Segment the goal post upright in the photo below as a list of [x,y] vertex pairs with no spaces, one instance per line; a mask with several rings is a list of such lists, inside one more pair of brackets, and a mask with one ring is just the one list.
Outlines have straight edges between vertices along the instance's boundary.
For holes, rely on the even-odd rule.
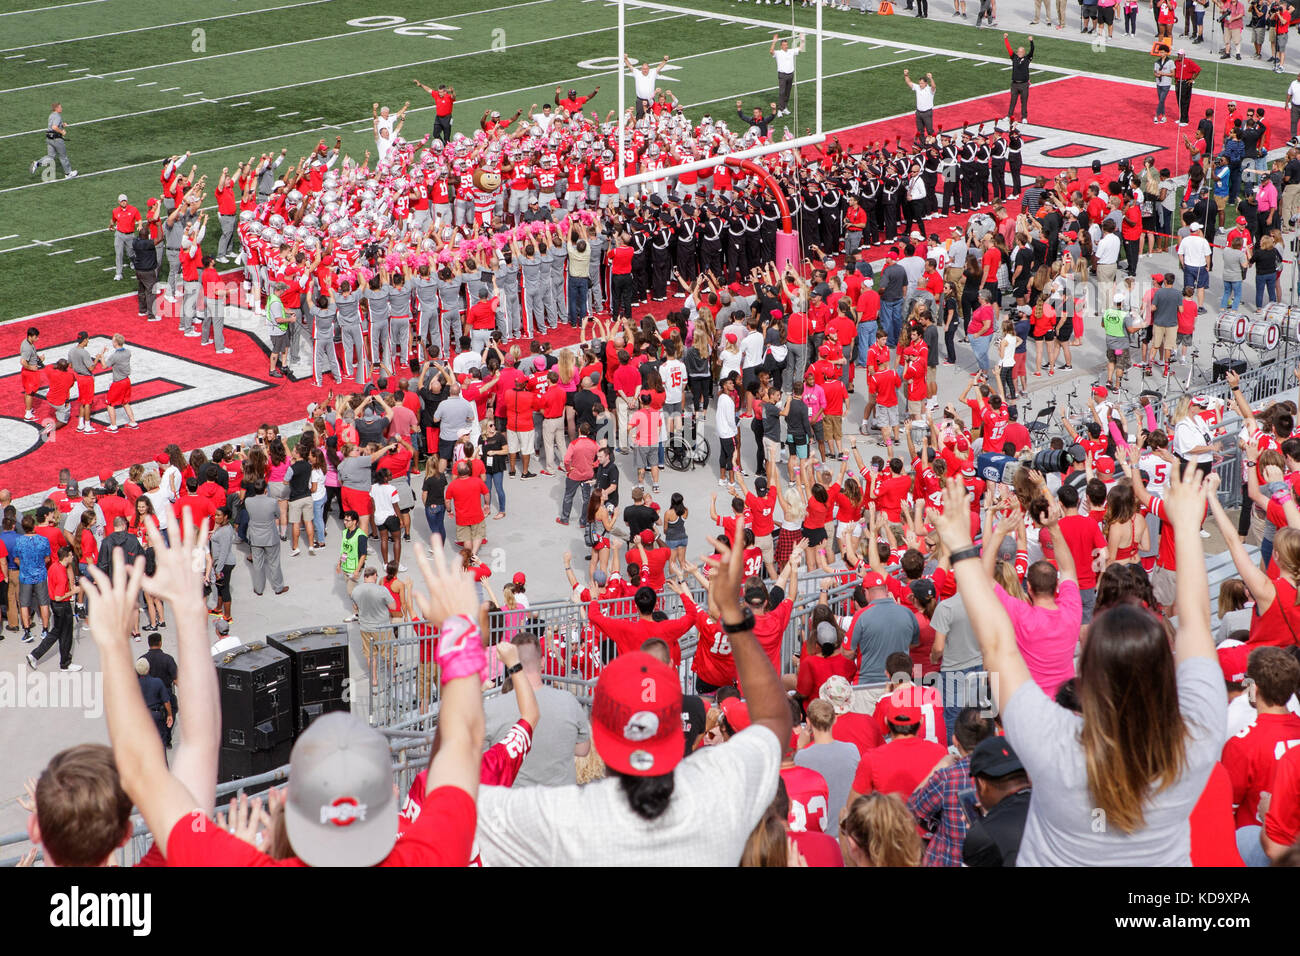
[[[814,69],[815,123],[813,133],[778,142],[770,133],[768,143],[718,156],[712,156],[633,175],[623,175],[623,144],[627,135],[625,85],[627,70],[625,32],[626,28],[625,9],[628,4],[636,6],[636,0],[618,0],[618,73],[617,162],[620,173],[615,182],[618,189],[658,181],[685,173],[719,166],[729,161],[752,160],[765,155],[791,150],[798,154],[804,147],[818,145],[825,141],[822,100],[823,84],[823,9],[821,3],[814,3],[815,13],[814,37],[815,43]],[[779,229],[776,238],[776,262],[780,269],[791,263],[797,267],[800,260],[797,230],[793,227],[789,230]],[[779,34],[781,27],[774,25]]]

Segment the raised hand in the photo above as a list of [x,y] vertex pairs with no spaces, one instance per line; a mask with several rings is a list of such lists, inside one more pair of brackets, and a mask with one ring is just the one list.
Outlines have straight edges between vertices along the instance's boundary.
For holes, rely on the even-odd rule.
[[459,567],[449,567],[438,540],[434,545],[434,559],[432,564],[421,551],[416,553],[417,560],[428,594],[414,591],[414,598],[425,620],[439,628],[447,618],[463,615],[473,621],[478,619],[479,602],[472,577]]

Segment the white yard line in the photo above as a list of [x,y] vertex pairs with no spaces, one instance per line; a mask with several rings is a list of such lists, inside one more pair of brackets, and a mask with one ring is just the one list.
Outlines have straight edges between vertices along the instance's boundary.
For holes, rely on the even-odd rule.
[[91,256],[83,259],[75,260],[75,264],[83,264],[89,262],[98,260],[102,258],[102,256]]
[[276,108],[273,106],[267,106],[269,107],[258,108],[252,112],[262,112],[274,109]]
[[232,108],[245,106],[250,105],[250,101],[245,100],[245,101],[229,104],[227,105]]
[[71,253],[73,250],[70,248],[66,249],[58,250],[46,254],[49,256],[53,256]]
[[293,111],[287,113],[281,114],[277,114],[277,118],[285,118],[299,115],[299,111]]
[[229,18],[246,16],[329,2],[329,0],[303,0],[299,2],[273,7],[212,16],[150,26],[146,26],[93,35],[64,38],[0,50],[2,52],[31,49],[45,46],[120,36],[135,33],[201,23]]
[[[219,98],[218,101],[245,96],[251,96],[360,77],[388,71],[445,62],[491,52],[487,50],[475,50],[468,52],[327,77],[263,89],[247,90]],[[123,119],[186,107],[195,104],[185,103],[78,121],[77,126],[81,128],[97,123]],[[605,27],[556,37],[550,37],[509,45],[504,49],[514,49],[595,34],[617,29],[617,27]],[[617,70],[608,70],[596,73],[588,72],[560,83],[581,81],[593,76],[612,75]],[[43,128],[35,129],[0,135],[0,140],[43,132]],[[629,23],[628,27],[646,25],[674,19],[679,15]],[[408,110],[408,115],[435,107],[431,106]],[[547,84],[541,84],[520,89],[532,89],[543,88]],[[180,88],[172,87],[158,92],[170,92]],[[550,2],[550,0],[534,0],[534,2]],[[688,56],[676,58],[680,60],[692,58]],[[491,97],[477,97],[474,99],[486,99]]]
[[138,87],[149,87],[157,85],[157,81],[151,81],[149,82],[137,84]]
[[[228,57],[269,51],[313,43],[353,37],[393,29],[392,23],[383,26],[363,28],[325,36],[306,38],[259,47],[236,50],[156,64],[133,67],[136,71],[142,71],[216,60]],[[548,3],[552,0],[530,0],[530,2],[483,9],[441,18],[440,22],[468,16],[477,16],[542,3]],[[78,77],[27,86],[0,90],[0,95],[77,81],[89,77]],[[129,71],[121,70],[100,74],[101,78],[112,76]]]
[[23,14],[34,13],[41,13],[71,7],[107,2],[107,0],[77,0],[77,2],[62,4],[58,4],[37,8],[31,8],[22,10],[0,13],[0,17],[4,17]]

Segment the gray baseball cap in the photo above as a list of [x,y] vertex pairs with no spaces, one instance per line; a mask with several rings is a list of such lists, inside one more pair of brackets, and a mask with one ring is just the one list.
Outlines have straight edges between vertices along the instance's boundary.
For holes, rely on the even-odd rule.
[[296,855],[310,866],[372,866],[381,862],[395,846],[398,828],[398,807],[392,778],[390,750],[384,737],[351,714],[336,712],[318,717],[299,738],[291,753],[289,794],[284,810],[288,835]]

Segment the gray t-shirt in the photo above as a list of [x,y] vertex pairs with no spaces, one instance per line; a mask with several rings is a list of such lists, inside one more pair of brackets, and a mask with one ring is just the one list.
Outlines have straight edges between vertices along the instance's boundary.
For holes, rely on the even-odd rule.
[[539,281],[544,258],[537,256],[530,257],[526,256],[522,256],[519,260],[522,267],[523,275],[523,280],[526,285],[532,285]]
[[411,296],[411,287],[405,284],[398,286],[388,284],[383,287],[388,293],[388,306],[392,316],[404,316],[409,317],[411,310],[410,300]]
[[437,284],[436,279],[423,277],[417,274],[410,281],[409,285],[413,290],[422,313],[427,316],[437,314]]
[[22,360],[30,365],[35,366],[39,364],[38,351],[35,346],[29,340],[25,338],[20,345],[20,355]]
[[498,287],[503,294],[517,293],[519,286],[519,266],[516,262],[507,263],[501,260],[493,273]]
[[857,683],[862,684],[884,683],[887,679],[885,663],[890,654],[897,652],[908,653],[911,647],[919,642],[919,627],[915,615],[906,608],[889,598],[882,598],[872,603],[858,618],[851,635],[851,645],[860,656],[860,668]]
[[1144,806],[1145,826],[1132,834],[1107,825],[1088,790],[1085,756],[1079,737],[1083,719],[1051,701],[1036,684],[1027,680],[1007,703],[1003,715],[1005,733],[1035,785],[1017,860],[1018,866],[1132,866],[1157,867],[1190,865],[1190,815],[1220,754],[1227,709],[1223,675],[1215,659],[1199,657],[1186,660],[1177,666],[1179,708],[1187,728],[1185,768],[1177,781],[1159,793],[1153,793]]
[[1225,281],[1243,281],[1247,267],[1245,250],[1240,249],[1234,249],[1230,247],[1221,251],[1222,277]]
[[73,346],[68,352],[68,360],[73,373],[79,375],[87,375],[91,374],[95,364],[95,359],[88,349],[80,346]]
[[435,284],[443,311],[460,311],[462,307],[461,289],[465,283],[464,276],[456,275],[450,281],[435,277]]
[[342,459],[336,467],[341,486],[356,490],[368,491],[371,486],[371,463],[368,456],[354,456]]
[[837,740],[829,743],[812,745],[796,752],[794,759],[795,764],[821,773],[827,784],[829,805],[824,816],[827,826],[826,833],[833,837],[838,837],[839,810],[846,805],[860,759],[860,752],[855,744]]
[[941,671],[958,671],[982,665],[982,653],[960,594],[939,602],[931,621],[936,633],[945,635]]
[[[532,749],[524,760],[514,787],[576,785],[574,750],[582,742],[590,739],[590,727],[586,713],[574,694],[547,686],[535,690],[540,715],[538,727],[534,728]],[[485,701],[485,740],[489,746],[502,738],[520,717],[516,695],[510,693]],[[525,679],[521,673],[514,679]]]
[[337,307],[337,313],[338,321],[341,327],[354,328],[360,324],[359,304],[361,296],[361,290],[354,290],[348,293],[335,292],[335,303]]
[[360,631],[375,631],[391,626],[392,620],[389,612],[396,608],[396,602],[389,590],[378,583],[365,582],[355,587],[352,594],[352,599],[357,608]]
[[452,396],[442,401],[435,410],[434,419],[440,426],[440,436],[445,436],[442,440],[454,441],[463,429],[470,429],[476,417],[476,407],[462,396]]
[[309,308],[314,321],[314,337],[320,339],[332,339],[335,317],[338,311],[334,305],[327,305],[323,310],[311,304]]
[[124,346],[109,353],[102,363],[111,370],[113,382],[129,378],[131,371],[131,359],[130,352]]
[[907,272],[897,263],[891,263],[881,273],[878,292],[882,301],[897,301],[903,299],[908,280]]
[[386,322],[389,317],[389,297],[391,286],[383,285],[377,290],[372,290],[367,286],[363,291],[363,296],[369,308],[369,314],[372,322]]
[[1179,290],[1169,287],[1163,287],[1156,291],[1153,300],[1153,325],[1157,327],[1177,327],[1179,315],[1181,307],[1182,296]]

